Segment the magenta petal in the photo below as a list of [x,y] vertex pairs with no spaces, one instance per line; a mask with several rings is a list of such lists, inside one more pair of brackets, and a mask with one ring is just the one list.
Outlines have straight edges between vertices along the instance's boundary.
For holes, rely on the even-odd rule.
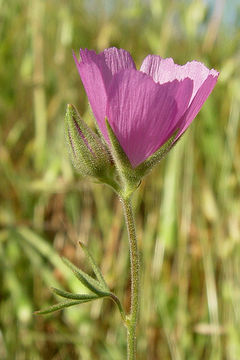
[[106,140],[107,138],[107,132],[105,124],[107,91],[113,74],[121,70],[128,68],[136,68],[130,54],[126,50],[113,48],[110,48],[97,55],[95,51],[86,49],[80,49],[81,60],[79,63],[74,53],[72,53],[85,89],[94,115],[98,124],[99,128]]
[[134,62],[129,52],[123,49],[118,49],[114,47],[106,49],[99,55],[104,55],[105,60],[106,64],[110,70],[113,75],[118,72],[125,69],[130,68],[136,69],[135,63]]
[[[130,68],[136,69],[135,64],[129,52],[123,49],[118,49],[113,47],[104,50],[104,51],[98,54],[93,50],[84,49],[80,49],[80,53],[81,57],[83,63],[89,63],[93,62],[97,64],[100,69],[103,73],[108,73],[108,72],[113,75],[118,72],[125,69]],[[109,74],[108,75],[108,81],[109,79]]]
[[180,133],[179,133],[177,138],[179,138],[189,126],[196,116],[200,110],[206,100],[212,91],[217,81],[218,77],[218,73],[214,70],[214,74],[211,70],[210,74],[204,82],[198,91],[191,103],[188,109],[181,119],[181,128]]
[[103,56],[99,54],[95,54],[97,53],[93,50],[84,49],[80,49],[80,54],[81,60],[83,63],[87,63],[94,62],[97,64],[101,64],[102,61],[105,62],[104,60],[104,56]]
[[[148,76],[138,71],[132,70],[125,70],[114,75],[109,91],[107,106],[107,116],[111,126],[123,149],[127,155],[133,167],[137,166],[155,152],[163,143],[171,128],[176,127],[178,109],[175,99],[170,95],[173,90],[173,86],[171,83],[162,85],[157,84]],[[177,80],[174,86],[178,86]]]
[[107,138],[107,132],[105,124],[106,109],[107,97],[107,89],[110,83],[112,76],[110,72],[105,63],[104,59],[93,51],[81,50],[82,61],[78,62],[74,53],[74,57],[75,61],[82,81],[90,103],[92,110],[97,122],[100,129],[104,137]]
[[[104,82],[106,88],[107,88],[111,81],[112,77],[111,71],[110,70],[106,63],[104,53],[96,54],[95,50],[91,50],[85,49],[86,50],[80,49],[81,62],[79,63],[86,64],[90,64],[88,65],[94,64],[98,67],[100,72],[101,72],[102,78]],[[76,56],[75,58],[75,63],[76,61]]]
[[193,81],[188,78],[184,78],[186,79],[180,81],[176,80],[163,84],[162,85],[162,89],[166,88],[167,93],[168,91],[168,96],[169,96],[173,97],[176,103],[177,107],[177,112],[176,117],[174,123],[173,121],[169,123],[169,131],[166,135],[166,139],[163,139],[166,141],[169,134],[169,132],[171,136],[172,131],[175,131],[175,127],[176,123],[179,123],[179,121],[188,108],[190,100],[192,96],[193,86]]
[[181,80],[185,78],[189,78],[193,80],[193,91],[191,101],[194,97],[199,89],[210,74],[217,77],[217,71],[213,70],[209,70],[205,65],[201,63],[196,61],[192,61],[187,63],[183,66],[175,64],[172,58],[163,59],[159,56],[155,55],[148,55],[143,62],[140,70],[145,73],[151,76],[155,82],[164,83],[169,81],[173,81],[174,79]]

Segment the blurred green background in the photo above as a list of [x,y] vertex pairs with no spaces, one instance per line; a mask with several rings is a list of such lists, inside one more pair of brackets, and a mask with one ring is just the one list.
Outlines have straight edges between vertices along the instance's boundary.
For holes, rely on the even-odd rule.
[[55,286],[76,292],[83,290],[61,261],[59,255],[63,255],[87,271],[86,260],[76,242],[81,239],[94,255],[111,287],[123,301],[125,308],[129,307],[130,285],[128,247],[121,206],[117,198],[107,187],[91,183],[76,174],[69,161],[64,139],[63,120],[67,103],[74,103],[88,124],[93,124],[85,93],[72,57],[72,49],[89,48],[100,51],[113,45],[130,51],[138,67],[148,53],[174,58],[179,65],[195,59],[219,70],[221,74],[215,89],[183,139],[142,184],[134,200],[142,265],[142,300],[139,329],[138,360],[201,360],[240,360],[240,138],[239,125],[240,103],[240,7],[238,1],[168,0],[103,1],[99,0],[31,0],[0,0],[0,265],[0,359],[34,360],[47,359],[121,360],[126,358],[125,330],[114,304],[107,300],[82,305],[45,317],[34,317],[33,311],[57,303],[48,286]]

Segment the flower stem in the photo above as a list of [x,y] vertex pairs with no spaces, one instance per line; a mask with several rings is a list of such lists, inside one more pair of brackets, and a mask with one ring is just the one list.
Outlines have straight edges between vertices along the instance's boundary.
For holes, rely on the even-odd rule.
[[136,360],[136,351],[137,347],[136,332],[136,328],[138,319],[139,307],[139,300],[140,296],[139,292],[140,286],[140,275],[139,277],[140,269],[139,258],[138,251],[135,224],[131,201],[129,197],[121,199],[123,206],[125,218],[128,234],[130,251],[131,271],[131,308],[130,313],[127,317],[126,325],[127,329],[128,360]]

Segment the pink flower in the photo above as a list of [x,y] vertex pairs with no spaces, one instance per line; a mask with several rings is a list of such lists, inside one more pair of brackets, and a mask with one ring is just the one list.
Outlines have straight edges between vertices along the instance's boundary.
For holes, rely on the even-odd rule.
[[213,89],[216,83],[219,74],[215,69],[210,70],[201,63],[193,60],[182,66],[175,64],[171,58],[163,59],[159,56],[149,54],[144,60],[139,71],[138,71],[130,54],[123,49],[109,48],[98,54],[91,50],[80,50],[81,59],[79,63],[74,53],[74,58],[91,106],[99,128],[108,144],[109,140],[105,120],[106,116],[119,142],[130,161],[131,165],[135,168],[155,152],[179,129],[175,141],[183,134],[196,116]]

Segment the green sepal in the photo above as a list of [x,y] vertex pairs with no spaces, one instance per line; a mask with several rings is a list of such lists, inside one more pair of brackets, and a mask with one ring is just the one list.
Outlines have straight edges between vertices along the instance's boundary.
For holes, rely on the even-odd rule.
[[127,156],[121,146],[109,123],[107,117],[105,120],[108,133],[109,139],[111,143],[112,155],[119,172],[119,174],[125,186],[124,192],[123,196],[125,197],[130,195],[133,191],[137,189],[141,180],[141,176],[139,176],[139,175],[132,166]]
[[166,155],[170,150],[172,147],[177,134],[179,130],[180,129],[177,129],[168,141],[167,141],[154,153],[147,159],[142,163],[135,168],[135,170],[139,177],[142,177],[148,174],[156,164],[158,164]]
[[139,185],[143,177],[147,175],[152,169],[155,165],[159,163],[170,150],[172,147],[179,129],[174,132],[170,139],[169,139],[153,154],[142,163],[135,168],[133,168],[127,156],[122,148],[111,127],[111,126],[106,118],[106,126],[108,131],[108,135],[111,143],[112,149],[112,155],[114,159],[120,175],[123,181],[125,188],[122,194],[119,194],[124,197],[129,196]]
[[99,268],[89,251],[85,245],[80,241],[79,242],[79,243],[85,254],[88,259],[89,262],[99,282],[102,286],[107,292],[110,291],[108,286],[105,281],[100,269]]
[[90,301],[98,299],[99,297],[98,295],[84,294],[74,294],[70,292],[64,291],[53,287],[50,289],[54,292],[53,293],[64,298],[70,299],[73,300],[88,300]]
[[84,300],[80,300],[66,301],[56,304],[52,306],[47,309],[41,310],[34,312],[35,315],[43,315],[58,311],[63,309],[69,307],[80,304],[85,303],[90,301],[92,300],[85,299]]
[[99,281],[96,280],[78,268],[67,259],[63,257],[62,259],[65,264],[72,270],[74,274],[82,284],[88,288],[91,291],[99,296],[109,296],[109,291],[106,291],[106,290]]

